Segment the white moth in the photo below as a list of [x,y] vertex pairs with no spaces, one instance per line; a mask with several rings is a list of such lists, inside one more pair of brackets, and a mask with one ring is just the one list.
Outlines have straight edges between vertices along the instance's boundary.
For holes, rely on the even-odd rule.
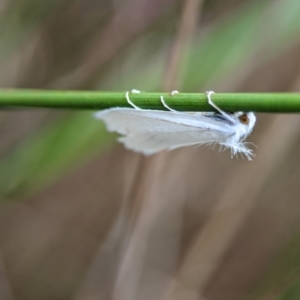
[[[213,91],[207,92],[208,102],[217,112],[181,112],[171,109],[165,102],[161,95],[161,103],[170,111],[165,111],[146,109],[141,109],[131,102],[128,91],[126,95],[127,102],[134,108],[112,108],[97,112],[95,116],[105,122],[109,131],[115,131],[122,135],[119,139],[127,148],[148,155],[156,153],[163,150],[172,150],[181,147],[187,146],[219,144],[223,148],[230,148],[232,155],[243,154],[250,160],[253,155],[252,150],[246,147],[245,139],[251,132],[256,122],[256,118],[253,112],[244,113],[244,112],[227,113],[218,108],[212,101],[211,96]],[[138,93],[139,91],[133,89],[132,93]],[[175,91],[171,93],[174,95],[179,92]]]

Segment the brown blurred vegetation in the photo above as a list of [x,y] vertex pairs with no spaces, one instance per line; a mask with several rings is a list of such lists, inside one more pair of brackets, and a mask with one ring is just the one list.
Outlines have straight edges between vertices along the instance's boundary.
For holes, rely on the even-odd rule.
[[[218,153],[218,149],[186,148],[145,158],[111,142],[116,138],[107,133],[102,124],[92,118],[92,112],[72,112],[48,110],[9,110],[0,112],[0,194],[1,198],[0,231],[1,262],[0,299],[88,299],[139,300],[156,299],[171,300],[300,299],[300,199],[299,195],[300,161],[300,119],[298,115],[259,115],[257,125],[249,140],[258,146],[255,159],[251,162],[230,157],[229,152]],[[146,91],[178,88],[187,92],[208,90],[238,92],[297,92],[300,88],[300,3],[296,0],[228,0],[224,1],[118,0],[1,0],[0,5],[0,87],[72,89],[129,90],[135,87]]]

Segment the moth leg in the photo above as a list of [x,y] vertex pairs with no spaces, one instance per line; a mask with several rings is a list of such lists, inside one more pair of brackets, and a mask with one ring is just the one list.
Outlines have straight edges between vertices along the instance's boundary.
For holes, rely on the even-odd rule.
[[[138,110],[143,110],[137,106],[130,100],[129,95],[129,91],[127,91],[125,95],[127,102],[134,108]],[[134,93],[139,93],[139,91],[137,92],[137,90],[133,90],[132,92]]]
[[[165,102],[163,98],[163,96],[161,96],[161,101],[164,107],[171,111],[175,112],[179,112],[169,107]],[[173,96],[176,94],[179,94],[179,91],[175,90],[174,90],[170,93],[172,97]]]
[[169,107],[165,102],[163,96],[160,96],[160,99],[164,107],[168,109],[170,111],[175,112],[179,112]]
[[141,91],[136,89],[132,89],[131,92],[132,93],[138,94],[142,92]]
[[208,100],[208,104],[210,105],[216,110],[224,117],[230,122],[234,124],[235,124],[235,122],[234,118],[233,118],[228,114],[222,110],[216,105],[213,102],[211,98],[211,95],[214,94],[214,91],[207,91],[204,93],[206,93]]

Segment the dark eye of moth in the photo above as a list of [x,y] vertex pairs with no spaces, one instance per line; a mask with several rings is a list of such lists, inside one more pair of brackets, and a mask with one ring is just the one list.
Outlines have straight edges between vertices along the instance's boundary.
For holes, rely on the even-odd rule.
[[242,115],[238,117],[241,123],[247,125],[249,124],[249,119],[247,115],[245,114]]

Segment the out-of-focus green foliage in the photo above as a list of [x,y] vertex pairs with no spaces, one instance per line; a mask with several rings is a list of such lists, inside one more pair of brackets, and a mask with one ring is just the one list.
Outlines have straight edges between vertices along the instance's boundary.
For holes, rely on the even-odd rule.
[[9,1],[0,15],[0,62],[4,63],[3,60],[13,53],[18,50],[30,35],[38,30],[40,25],[44,23],[55,11],[61,9],[64,4],[65,6],[65,1],[56,0],[50,1],[26,0]]
[[92,113],[75,113],[61,121],[49,126],[26,140],[23,145],[17,148],[0,162],[0,193],[2,200],[18,198],[27,196],[29,192],[34,192],[42,188],[65,174],[67,170],[85,161],[98,152],[106,148],[114,137],[114,135],[108,134],[103,124],[94,119]]

